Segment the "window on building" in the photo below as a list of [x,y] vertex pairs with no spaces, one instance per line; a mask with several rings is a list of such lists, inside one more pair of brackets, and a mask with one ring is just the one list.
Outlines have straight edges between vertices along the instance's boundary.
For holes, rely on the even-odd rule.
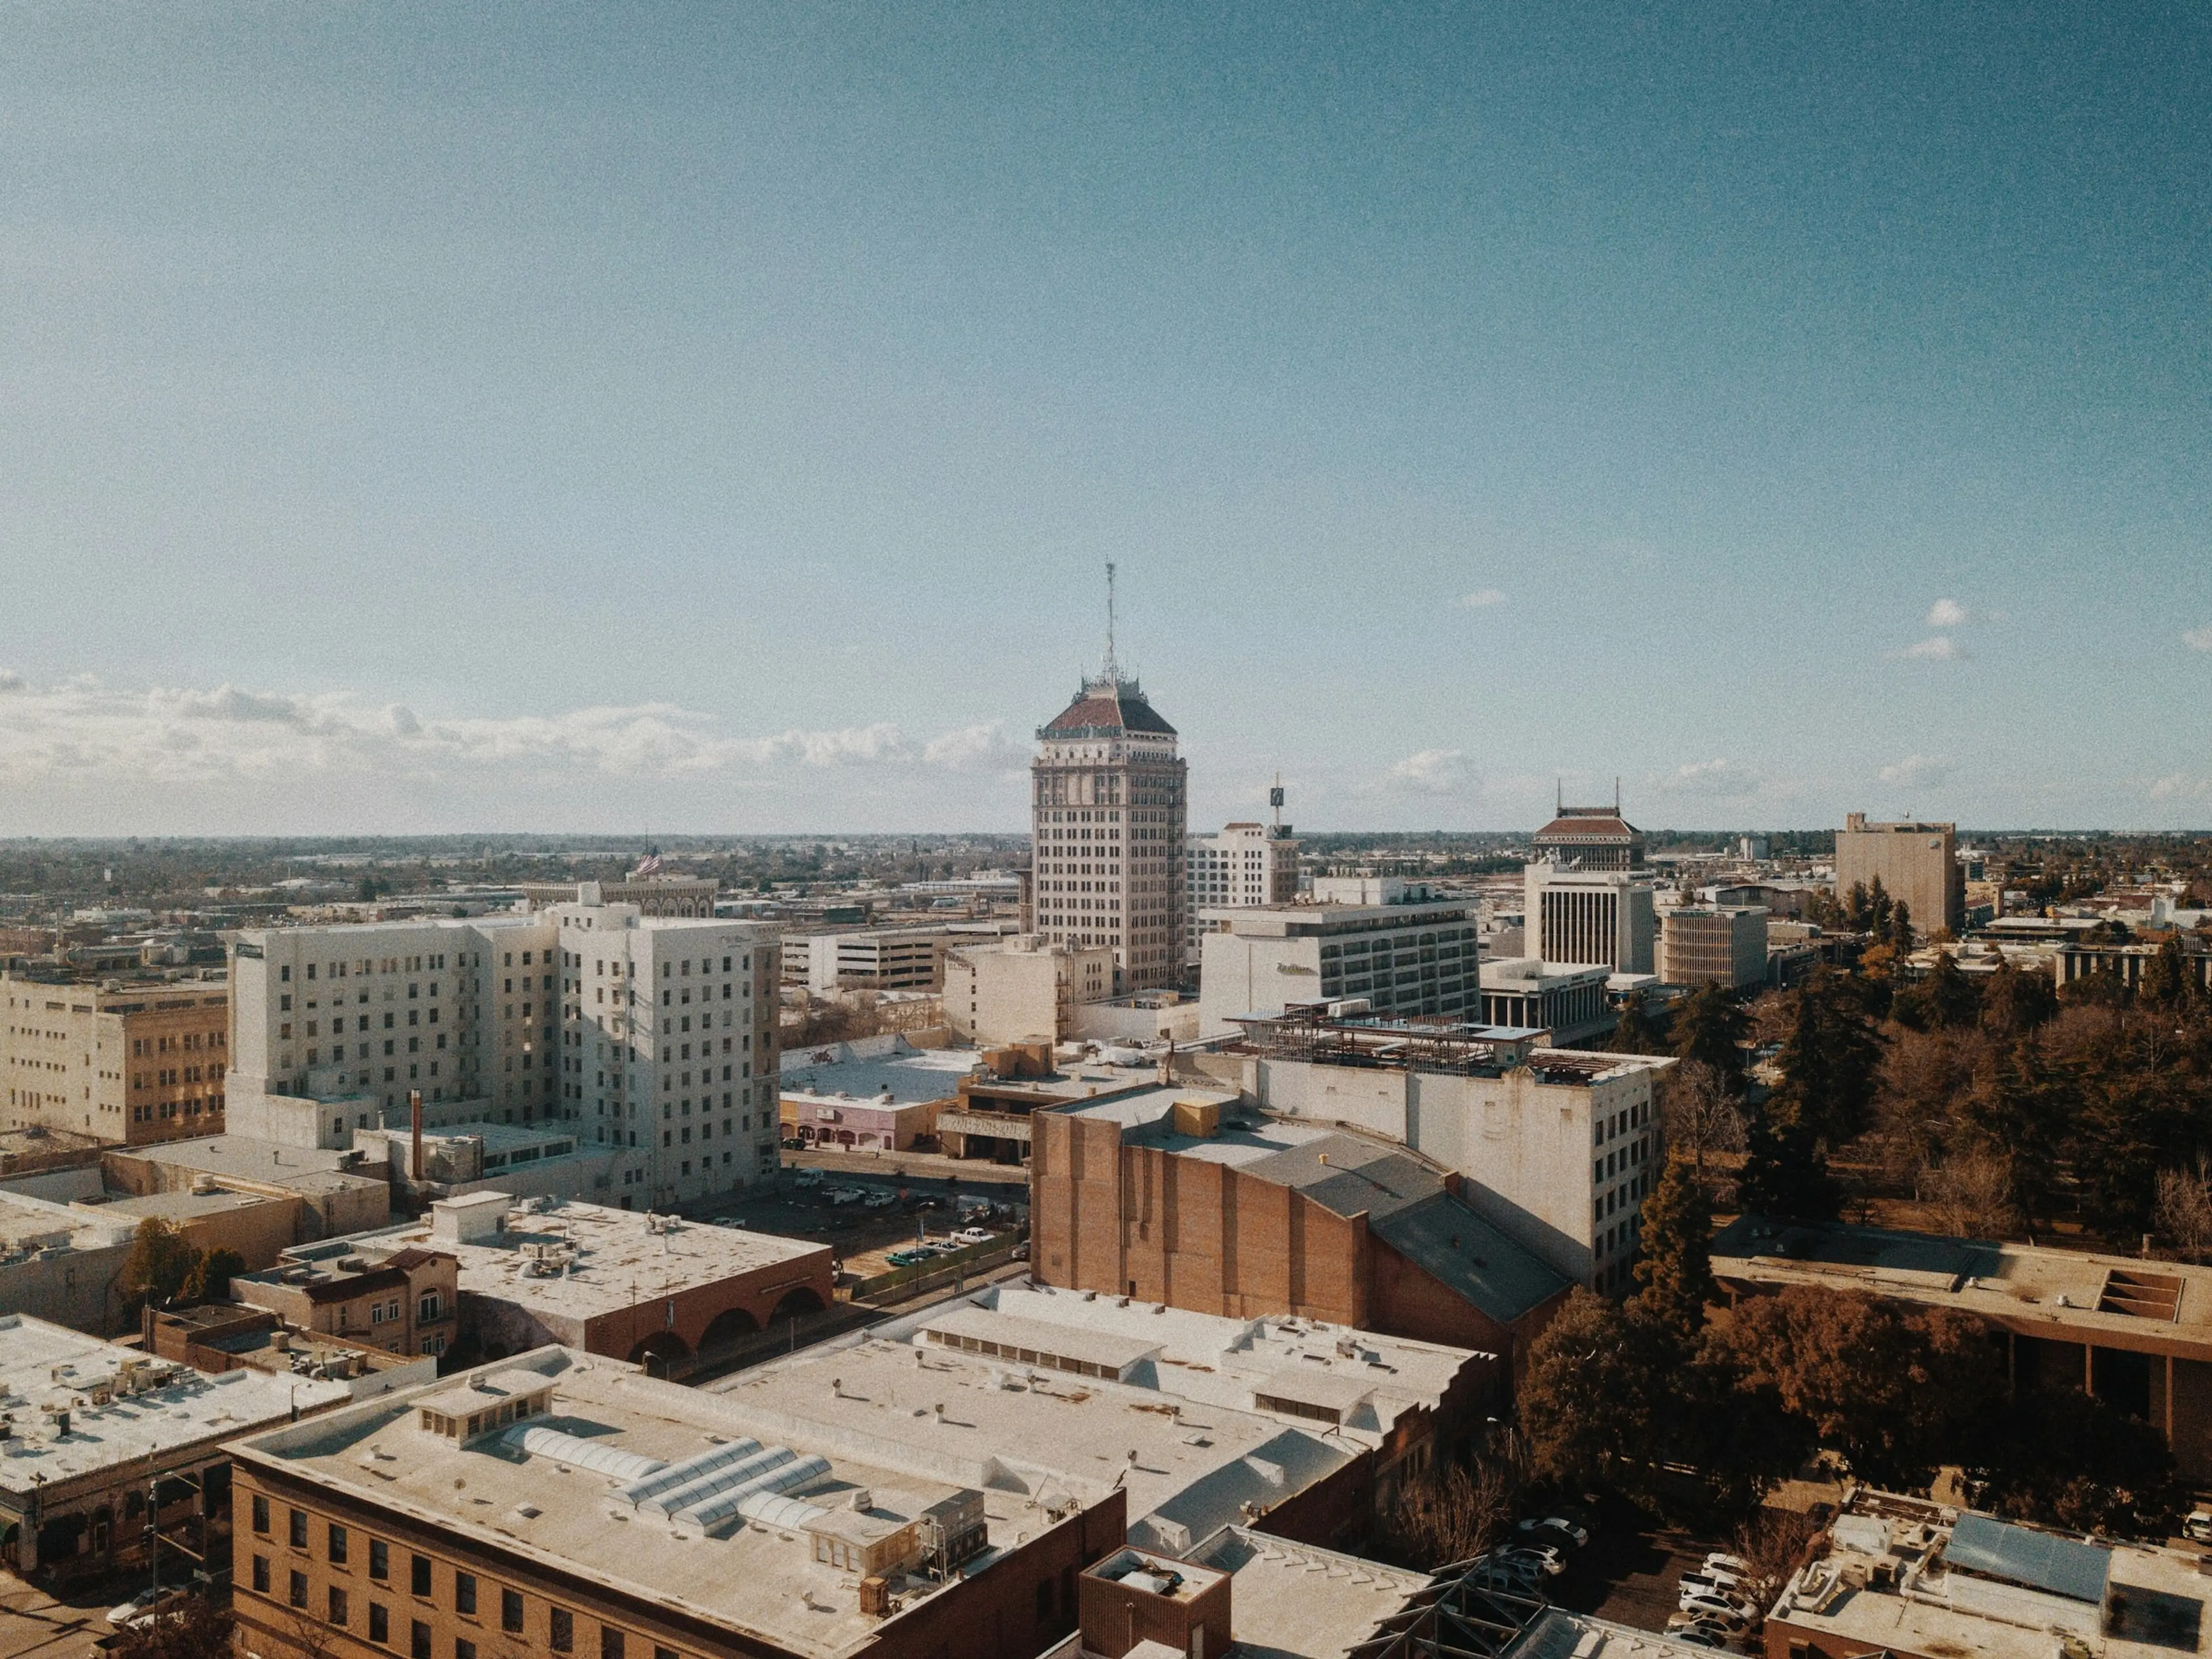
[[427,1599],[432,1595],[432,1563],[429,1558],[417,1554],[411,1557],[410,1568],[410,1590],[415,1596]]
[[289,1511],[289,1541],[292,1548],[305,1551],[308,1547],[308,1517],[305,1511],[294,1508]]
[[381,1603],[371,1602],[368,1606],[368,1638],[371,1642],[380,1644],[389,1644],[389,1610]]
[[553,1607],[549,1613],[549,1644],[553,1651],[565,1653],[574,1652],[574,1615],[569,1610]]
[[477,1659],[477,1650],[475,1643],[469,1638],[457,1637],[454,1641],[453,1659]]
[[289,1602],[291,1607],[297,1609],[305,1609],[308,1604],[308,1580],[304,1572],[295,1570],[289,1574]]
[[252,1498],[251,1512],[252,1530],[258,1534],[267,1534],[270,1528],[270,1507],[266,1495],[256,1494]]
[[265,1594],[269,1592],[270,1586],[270,1570],[268,1558],[256,1554],[252,1560],[252,1584],[255,1591]]
[[625,1659],[625,1632],[602,1626],[600,1635],[600,1659]]
[[426,1622],[414,1620],[410,1626],[410,1659],[433,1659],[433,1640],[431,1628]]
[[389,1581],[389,1546],[386,1540],[371,1539],[368,1548],[368,1571],[372,1579],[380,1582]]
[[502,1632],[519,1635],[524,1630],[524,1605],[521,1593],[511,1589],[502,1589],[501,1594]]
[[343,1565],[348,1561],[348,1534],[344,1527],[333,1523],[328,1527],[328,1559],[332,1564]]
[[334,1585],[328,1588],[327,1595],[327,1620],[333,1626],[344,1626],[348,1622],[349,1614],[347,1592],[343,1588]]
[[454,1577],[455,1607],[457,1612],[462,1614],[473,1616],[477,1611],[477,1583],[474,1574],[457,1571]]

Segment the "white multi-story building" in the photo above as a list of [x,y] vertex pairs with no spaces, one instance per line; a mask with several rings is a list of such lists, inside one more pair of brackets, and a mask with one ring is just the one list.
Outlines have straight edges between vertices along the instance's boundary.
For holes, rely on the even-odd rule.
[[1551,862],[1534,862],[1525,866],[1524,954],[1547,963],[1607,965],[1615,972],[1649,975],[1654,971],[1656,917],[1653,884],[1649,877],[1637,871],[1577,869]]
[[301,1147],[347,1148],[356,1133],[407,1124],[410,1092],[421,1091],[426,1127],[458,1131],[467,1125],[574,1121],[579,1142],[623,1149],[606,1176],[611,1200],[640,1208],[738,1187],[776,1168],[776,990],[780,963],[774,928],[722,920],[645,916],[631,905],[564,904],[534,912],[477,918],[246,931],[232,952],[231,1132]]
[[1240,1014],[1279,1014],[1289,1005],[1364,999],[1378,1012],[1480,1019],[1481,1002],[1476,930],[1469,904],[1457,901],[1364,905],[1325,904],[1207,912],[1203,920],[1200,1036],[1206,1039],[1231,1032]]
[[1107,947],[1115,953],[1113,993],[1176,984],[1182,979],[1188,921],[1184,858],[1187,820],[1186,763],[1178,757],[1176,729],[1152,708],[1135,680],[1121,678],[1109,652],[1103,672],[1085,682],[1071,705],[1039,730],[1033,763],[1033,931],[1042,944]]
[[1299,846],[1281,827],[1243,821],[1228,824],[1218,836],[1189,837],[1185,845],[1189,907],[1186,943],[1193,961],[1200,951],[1200,911],[1212,908],[1267,907],[1295,903],[1298,896]]

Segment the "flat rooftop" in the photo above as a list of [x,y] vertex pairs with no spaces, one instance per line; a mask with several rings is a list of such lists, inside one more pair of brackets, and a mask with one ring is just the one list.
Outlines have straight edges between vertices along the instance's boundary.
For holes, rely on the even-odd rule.
[[[410,1247],[447,1252],[459,1259],[459,1287],[463,1293],[492,1296],[568,1319],[583,1320],[623,1310],[679,1290],[796,1264],[831,1252],[824,1244],[570,1200],[535,1200],[508,1209],[504,1231],[491,1242],[462,1243],[434,1239],[428,1220],[345,1239],[346,1251],[376,1258]],[[531,1273],[533,1245],[567,1263],[565,1270],[542,1276]]]
[[1747,1286],[1822,1285],[1982,1315],[2029,1334],[2047,1323],[2053,1339],[2078,1341],[2089,1335],[2113,1346],[2148,1351],[2200,1347],[2212,1358],[2212,1267],[1863,1227],[1787,1225],[1743,1216],[1716,1237],[1712,1248],[1713,1271],[1721,1279]]
[[[147,1459],[222,1441],[273,1423],[289,1421],[295,1398],[301,1411],[316,1410],[349,1397],[344,1383],[238,1370],[214,1376],[26,1316],[0,1314],[0,1407],[14,1417],[15,1432],[0,1446],[0,1489],[26,1497],[41,1485],[50,1495],[63,1483],[125,1469],[143,1472]],[[57,1437],[43,1408],[51,1404],[70,1408],[69,1431]],[[118,1393],[118,1377],[129,1373],[143,1382],[125,1382]]]
[[343,1172],[363,1179],[381,1179],[384,1165],[372,1163],[352,1149],[320,1149],[289,1146],[240,1135],[225,1134],[140,1146],[126,1149],[128,1156],[161,1164],[312,1188],[303,1177]]
[[1549,1606],[1529,1622],[1516,1642],[1503,1650],[1504,1659],[1710,1659],[1711,1650],[1680,1642],[1654,1632],[1635,1628]]
[[1233,1526],[1215,1534],[1188,1553],[1188,1560],[1230,1574],[1234,1653],[1256,1659],[1340,1659],[1375,1634],[1377,1625],[1396,1614],[1431,1583],[1429,1575],[1406,1571],[1382,1564]]
[[2206,1651],[2205,1601],[2212,1588],[2193,1550],[2085,1544],[2066,1535],[2015,1527],[1917,1500],[1863,1490],[1831,1526],[1827,1549],[1786,1584],[1767,1620],[1828,1638],[1850,1650],[1990,1656],[1990,1659],[2048,1659],[2063,1634],[2106,1659],[2157,1659]]
[[[952,1316],[943,1309],[827,1343],[712,1385],[756,1438],[804,1442],[833,1457],[865,1455],[892,1467],[1018,1498],[1042,1509],[1097,1503],[1118,1486],[1127,1492],[1132,1544],[1177,1554],[1243,1515],[1243,1503],[1270,1508],[1344,1468],[1401,1408],[1401,1400],[1379,1395],[1377,1416],[1341,1431],[1251,1408],[1249,1383],[1163,1358],[1153,1372],[1124,1382],[1070,1372],[1043,1359],[976,1353],[930,1340],[927,1327]],[[1046,1310],[1038,1304],[1016,1304],[1031,1316]],[[1016,1338],[1030,1320],[1005,1327]],[[1085,1341],[1122,1334],[1091,1331]]]
[[120,1213],[102,1214],[109,1206],[94,1205],[88,1209],[0,1190],[0,1262],[39,1249],[64,1248],[80,1250],[103,1249],[128,1241],[135,1232],[137,1218]]
[[[793,1651],[831,1659],[876,1640],[885,1622],[860,1613],[855,1573],[817,1560],[806,1525],[791,1516],[743,1522],[725,1537],[680,1527],[616,1497],[629,1458],[665,1466],[757,1439],[763,1449],[823,1458],[827,1467],[799,1492],[842,1531],[880,1537],[973,1488],[931,1471],[883,1462],[851,1445],[771,1430],[738,1399],[647,1378],[631,1366],[570,1349],[551,1346],[240,1442],[234,1453],[243,1464],[262,1463],[544,1566]],[[550,1385],[550,1408],[514,1428],[458,1441],[422,1427],[417,1407],[444,1395],[482,1403],[521,1391],[533,1376]],[[1042,1531],[1051,1521],[1018,1493],[996,1488],[981,1492],[991,1552]],[[935,1591],[930,1581],[899,1577],[893,1590],[907,1605]],[[523,1429],[574,1437],[527,1451],[520,1443]]]
[[1087,1291],[1012,1283],[987,1288],[957,1302],[878,1329],[939,1351],[939,1331],[1060,1358],[1091,1359],[1110,1367],[1119,1381],[1182,1401],[1297,1419],[1261,1403],[1261,1396],[1338,1410],[1343,1435],[1364,1443],[1377,1444],[1407,1409],[1435,1407],[1468,1364],[1486,1358],[1469,1351],[1297,1318],[1235,1319]]
[[77,1200],[71,1207],[107,1218],[130,1218],[131,1224],[149,1218],[157,1218],[178,1224],[258,1208],[279,1201],[264,1194],[222,1190],[202,1194],[182,1189],[141,1195],[118,1194],[97,1200]]
[[947,1100],[957,1095],[957,1080],[981,1063],[975,1050],[906,1050],[885,1054],[823,1060],[814,1057],[824,1050],[793,1048],[784,1053],[779,1087],[783,1096],[818,1098],[843,1098],[857,1103],[870,1103],[888,1091],[894,1105]]

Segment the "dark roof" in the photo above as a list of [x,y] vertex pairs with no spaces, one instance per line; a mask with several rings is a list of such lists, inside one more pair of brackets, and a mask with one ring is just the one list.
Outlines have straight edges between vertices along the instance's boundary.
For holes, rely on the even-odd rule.
[[1537,832],[1537,840],[1572,840],[1606,842],[1631,840],[1640,833],[1618,816],[1583,815],[1571,811],[1552,821]]
[[1568,1291],[1571,1282],[1449,1194],[1441,1194],[1370,1222],[1370,1231],[1386,1245],[1501,1324],[1510,1324]]
[[458,1258],[447,1253],[429,1250],[410,1246],[386,1257],[381,1265],[386,1267],[395,1268],[404,1271],[443,1261],[451,1261],[458,1267]]
[[1297,1190],[1340,1216],[1368,1214],[1371,1228],[1376,1219],[1444,1191],[1441,1176],[1418,1159],[1401,1151],[1375,1146],[1347,1135],[1332,1134],[1297,1145],[1241,1166],[1243,1173]]
[[304,1291],[311,1304],[319,1304],[347,1301],[357,1297],[393,1289],[406,1289],[409,1282],[404,1272],[384,1265],[357,1274],[343,1274],[333,1279],[299,1285],[283,1286]]
[[1946,1564],[1953,1568],[2021,1584],[2078,1601],[2100,1605],[2106,1592],[2112,1559],[2111,1550],[2065,1537],[2002,1522],[1984,1515],[1970,1512],[1960,1515],[1943,1553]]
[[1176,729],[1153,709],[1135,682],[1097,680],[1086,682],[1066,709],[1039,730],[1039,737],[1133,732],[1176,736]]

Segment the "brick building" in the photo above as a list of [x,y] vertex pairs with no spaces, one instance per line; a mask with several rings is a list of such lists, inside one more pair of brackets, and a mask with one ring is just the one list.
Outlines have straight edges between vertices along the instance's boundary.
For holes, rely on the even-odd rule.
[[106,1142],[134,1145],[223,1132],[228,1022],[228,990],[219,970],[204,978],[171,974],[94,979],[65,973],[0,976],[0,1127],[37,1126],[92,1134]]
[[1036,1113],[1031,1179],[1032,1272],[1040,1283],[1133,1297],[1235,1318],[1280,1313],[1498,1354],[1510,1376],[1571,1287],[1569,1279],[1516,1243],[1462,1200],[1456,1177],[1406,1147],[1344,1128],[1267,1117],[1225,1097],[1161,1088]]
[[800,1423],[771,1423],[738,1397],[679,1388],[577,1350],[549,1348],[239,1442],[233,1563],[241,1647],[266,1659],[557,1655],[599,1659],[748,1656],[748,1659],[1031,1659],[1075,1628],[1081,1571],[1122,1547],[1127,1525],[1124,1494],[1116,1488],[1086,1504],[980,1482],[820,1441]]
[[459,1308],[459,1259],[448,1252],[409,1248],[376,1256],[349,1253],[314,1263],[292,1262],[270,1271],[234,1278],[230,1291],[234,1300],[267,1311],[301,1330],[363,1342],[393,1354],[435,1357],[443,1354],[456,1338]]

